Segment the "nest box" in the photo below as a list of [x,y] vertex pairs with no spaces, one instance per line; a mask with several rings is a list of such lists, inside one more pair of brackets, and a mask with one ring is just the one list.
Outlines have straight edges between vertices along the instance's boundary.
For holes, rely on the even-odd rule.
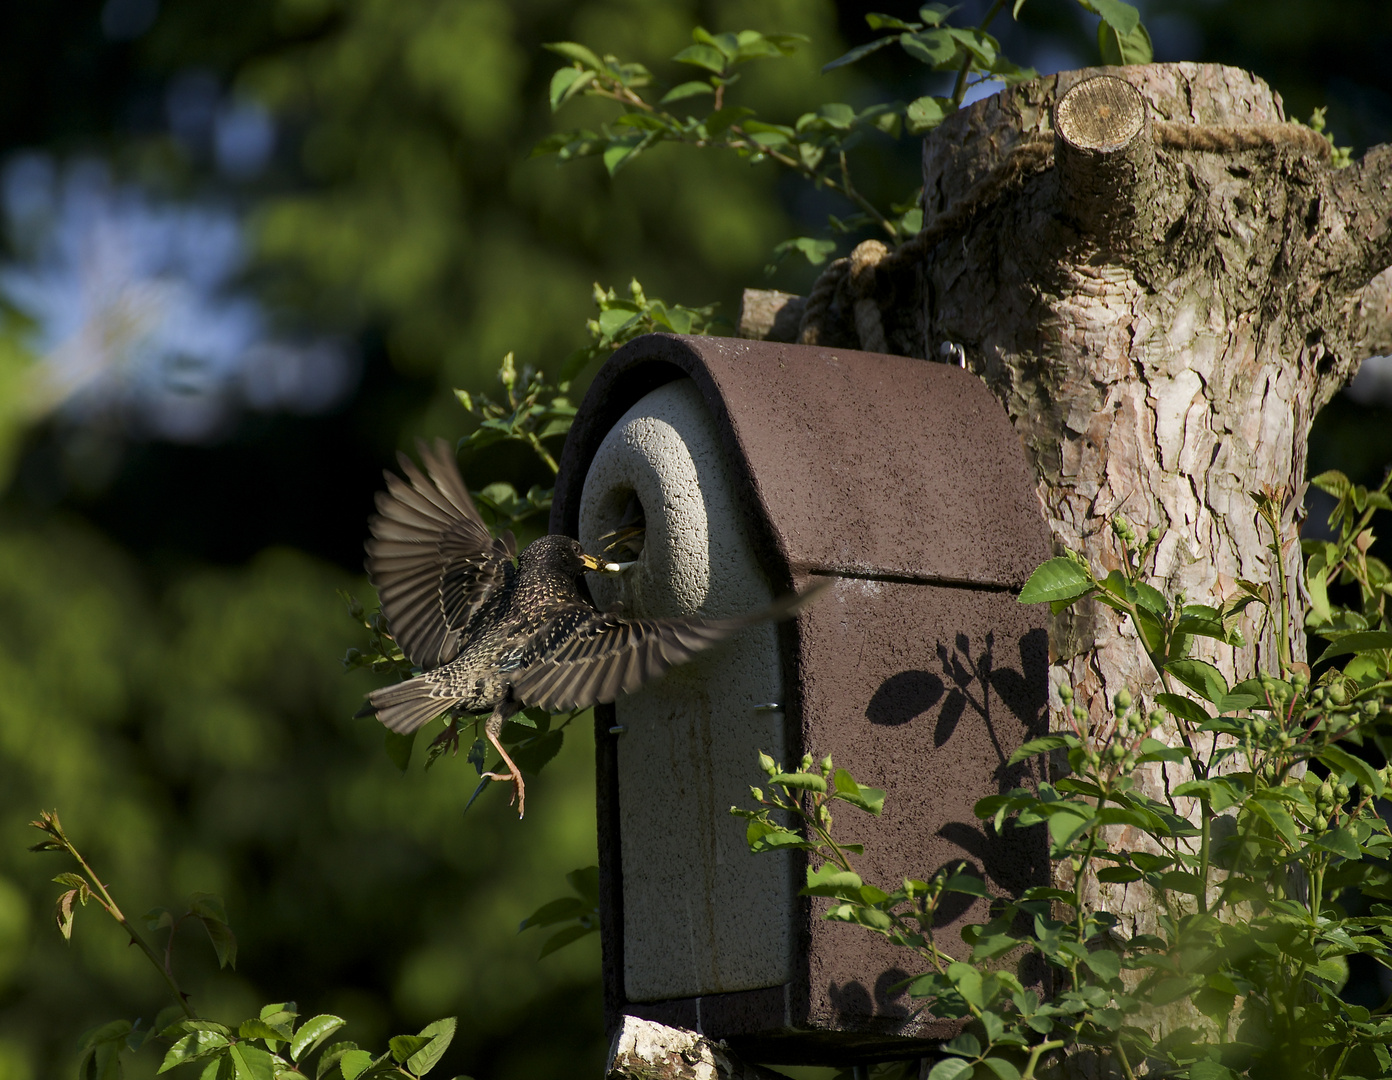
[[[618,578],[590,576],[596,603],[640,615],[740,615],[827,578],[833,587],[789,622],[757,626],[596,713],[600,874],[607,1020],[612,1030],[625,1013],[719,1037],[765,1061],[844,1060],[911,1052],[955,1033],[956,1025],[911,1017],[912,1003],[896,984],[917,971],[914,957],[859,927],[822,920],[827,901],[798,897],[806,867],[798,854],[750,854],[732,805],[751,806],[760,749],[793,769],[804,753],[832,756],[861,782],[888,790],[882,817],[846,808],[837,816],[837,836],[866,845],[856,867],[866,881],[890,888],[962,861],[998,895],[1048,881],[1047,848],[1038,832],[995,837],[971,813],[976,800],[1030,780],[1026,765],[1007,766],[1012,750],[1047,727],[1047,608],[1019,606],[1016,591],[1050,553],[1050,539],[1020,443],[1000,404],[977,377],[961,369],[904,357],[767,342],[651,334],[622,348],[603,366],[580,407],[561,460],[551,526],[596,551],[602,538],[629,525],[642,544],[634,566]],[[943,915],[939,941],[963,952],[957,925],[986,918],[986,902],[965,896]]]

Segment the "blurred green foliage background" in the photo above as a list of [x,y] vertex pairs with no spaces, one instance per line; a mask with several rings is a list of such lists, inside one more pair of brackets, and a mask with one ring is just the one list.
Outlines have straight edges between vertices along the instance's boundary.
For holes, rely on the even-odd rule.
[[[736,315],[740,288],[761,285],[773,245],[843,209],[770,171],[712,155],[654,152],[610,180],[594,161],[562,168],[527,153],[553,127],[544,89],[558,62],[540,44],[566,38],[655,67],[688,43],[691,26],[805,33],[814,41],[791,60],[752,66],[741,89],[769,119],[788,119],[823,101],[868,102],[937,91],[913,64],[881,52],[882,64],[818,75],[820,65],[868,36],[865,10],[911,15],[914,4],[775,0],[78,0],[14,6],[0,40],[0,156],[42,151],[59,166],[99,158],[115,179],[171,201],[206,200],[238,215],[256,255],[237,276],[277,333],[333,336],[361,360],[356,387],[329,409],[245,410],[207,435],[181,440],[35,407],[20,383],[34,326],[16,310],[0,326],[0,675],[0,1080],[72,1076],[79,1032],[113,1017],[151,1016],[163,1004],[161,984],[96,911],[82,912],[70,947],[49,921],[57,859],[25,854],[36,810],[52,807],[131,913],[182,903],[196,889],[221,893],[241,945],[237,972],[219,974],[198,929],[182,931],[176,963],[201,1012],[233,1020],[272,1000],[345,1016],[361,1045],[458,1013],[461,1028],[443,1068],[491,1078],[598,1076],[604,1055],[595,938],[536,962],[541,937],[515,934],[519,920],[564,890],[564,872],[595,860],[590,736],[582,720],[532,794],[520,824],[494,791],[462,818],[473,776],[460,760],[401,776],[386,758],[377,724],[351,718],[370,679],[344,675],[338,657],[361,640],[335,590],[365,594],[360,546],[381,468],[417,434],[463,435],[470,425],[451,388],[488,389],[503,352],[551,369],[583,341],[592,281],[622,287],[634,275],[655,295]],[[1392,137],[1392,5],[1364,0],[1152,0],[1142,8],[1160,59],[1213,59],[1252,67],[1285,95],[1292,116],[1327,104],[1331,129],[1357,152]],[[996,27],[1011,57],[1046,72],[1095,62],[1090,25],[1072,0],[1029,0],[1019,24]],[[1387,460],[1387,407],[1340,400],[1315,449],[1316,465],[1375,480]],[[871,195],[902,202],[915,189],[916,141],[869,146]],[[261,109],[274,141],[253,169],[218,149],[237,108]],[[504,477],[522,489],[547,479],[526,455],[499,448],[464,465],[471,487]],[[816,271],[788,263],[772,283],[804,292]],[[201,88],[211,121],[179,120],[190,87]],[[594,103],[577,102],[565,123],[584,124]]]

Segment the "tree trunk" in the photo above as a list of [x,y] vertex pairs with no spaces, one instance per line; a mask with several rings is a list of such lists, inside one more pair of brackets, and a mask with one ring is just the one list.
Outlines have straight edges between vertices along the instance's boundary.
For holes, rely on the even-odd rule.
[[[890,351],[963,363],[987,382],[1007,411],[1036,470],[1040,502],[1058,546],[1082,551],[1095,567],[1119,565],[1110,519],[1122,513],[1141,534],[1154,525],[1165,531],[1154,560],[1156,576],[1195,602],[1216,602],[1233,595],[1236,579],[1267,581],[1277,573],[1248,493],[1268,489],[1284,493],[1284,570],[1301,580],[1296,526],[1302,512],[1308,434],[1315,412],[1351,379],[1361,361],[1392,343],[1392,146],[1375,147],[1349,169],[1331,169],[1328,143],[1309,128],[1286,122],[1278,95],[1246,72],[1214,65],[1167,64],[1066,72],[1009,89],[949,117],[924,144],[925,228],[919,237],[877,261],[869,247],[825,272],[800,314],[801,341],[870,348],[877,330]],[[1130,624],[1108,609],[1087,601],[1056,617],[1051,634],[1051,685],[1071,684],[1096,729],[1111,720],[1113,694],[1126,687],[1148,708],[1160,682]],[[1206,639],[1198,654],[1218,666],[1230,683],[1274,667],[1278,625],[1253,605],[1240,621],[1248,646],[1235,650]],[[1152,899],[1141,890],[1092,881],[1085,896],[1136,933],[1153,929]],[[1136,777],[1147,794],[1164,797],[1158,765]],[[773,321],[750,316],[740,324],[747,336],[772,336]],[[1290,626],[1292,656],[1305,656],[1303,629]],[[1069,868],[1059,867],[1060,883],[1072,884]],[[1179,742],[1172,728],[1156,736]]]

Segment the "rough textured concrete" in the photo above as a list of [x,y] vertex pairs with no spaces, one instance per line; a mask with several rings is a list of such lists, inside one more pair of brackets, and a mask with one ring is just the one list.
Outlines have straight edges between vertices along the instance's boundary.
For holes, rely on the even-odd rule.
[[[987,835],[970,812],[975,800],[1035,777],[1004,765],[1013,749],[1044,726],[1047,610],[1017,605],[1013,594],[1051,548],[1018,438],[982,381],[961,370],[906,358],[773,343],[652,335],[619,350],[595,377],[562,456],[551,529],[584,536],[582,489],[602,447],[633,405],[660,387],[679,385],[698,392],[723,454],[731,495],[727,510],[747,533],[751,552],[777,593],[834,576],[834,590],[779,629],[790,740],[784,762],[828,752],[864,781],[889,790],[885,816],[875,820],[847,808],[838,815],[838,832],[868,845],[860,866],[867,880],[892,888],[904,875],[922,876],[962,859],[999,895],[1048,880],[1044,838],[1026,834],[1006,843]],[[914,1020],[888,987],[922,963],[861,930],[821,922],[822,907],[796,901],[793,976],[781,985],[724,993],[692,993],[654,984],[650,1001],[635,1001],[627,987],[628,950],[653,946],[628,940],[640,921],[629,912],[629,876],[649,873],[630,853],[622,761],[630,734],[608,735],[608,709],[597,713],[598,796],[607,1019],[614,1026],[624,1013],[725,1038],[756,1060],[836,1062],[917,1050],[951,1033],[947,1026]],[[939,931],[944,946],[959,949],[961,924],[980,919],[979,906],[946,910]],[[744,876],[765,859],[730,856],[720,873]],[[743,785],[759,780],[751,757],[735,767]],[[680,786],[686,764],[669,764],[668,786]],[[687,762],[709,752],[692,731]],[[692,669],[691,697],[713,692]],[[666,811],[646,828],[673,821]]]
[[[728,643],[614,703],[614,718],[626,730],[617,739],[618,810],[623,880],[624,993],[637,1002],[779,986],[791,979],[794,890],[788,857],[748,860],[742,825],[727,810],[747,797],[751,764],[760,748],[781,758],[786,751],[783,714],[753,711],[756,705],[781,700],[783,691],[777,628],[765,625],[750,628]],[[595,453],[582,493],[578,537],[589,551],[599,550],[599,537],[615,528],[634,494],[646,513],[645,543],[635,565],[619,577],[589,575],[590,589],[601,608],[618,604],[634,615],[737,615],[768,604],[774,596],[752,548],[724,460],[725,451],[700,395],[690,380],[678,380],[647,394],[613,426]]]

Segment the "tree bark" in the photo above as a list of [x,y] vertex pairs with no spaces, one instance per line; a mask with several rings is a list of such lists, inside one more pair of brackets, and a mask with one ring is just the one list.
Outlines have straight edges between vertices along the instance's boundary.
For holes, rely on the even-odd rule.
[[[993,389],[1013,422],[1036,472],[1040,502],[1058,547],[1082,551],[1095,567],[1119,565],[1110,518],[1122,513],[1141,534],[1154,525],[1165,531],[1155,557],[1155,576],[1194,602],[1219,602],[1234,593],[1236,579],[1274,580],[1276,571],[1248,492],[1270,489],[1284,493],[1282,560],[1292,581],[1302,580],[1298,543],[1310,421],[1369,355],[1392,350],[1392,149],[1378,146],[1348,169],[1330,168],[1328,143],[1308,128],[1286,122],[1279,97],[1251,74],[1216,65],[1166,64],[1067,72],[1014,87],[952,115],[924,141],[925,229],[879,264],[874,289],[890,350],[931,359],[956,354]],[[1095,731],[1109,725],[1115,692],[1127,687],[1147,710],[1162,686],[1131,626],[1110,610],[1087,601],[1056,617],[1051,634],[1051,684],[1071,684]],[[809,296],[802,340],[855,345],[863,318],[864,285],[854,293],[843,278]],[[1253,604],[1240,620],[1248,645],[1235,650],[1204,639],[1198,651],[1232,682],[1275,667],[1278,626]],[[1093,881],[1086,883],[1086,901],[1119,915],[1130,933],[1153,929],[1153,900],[1141,890]],[[1146,766],[1137,785],[1162,798],[1163,778],[1156,766]],[[1198,1019],[1182,1002],[1179,1013],[1155,1018],[1158,1026]],[[1306,655],[1303,628],[1290,626],[1292,656]],[[1137,839],[1118,829],[1115,842],[1134,848]],[[1178,744],[1173,728],[1156,734]]]

